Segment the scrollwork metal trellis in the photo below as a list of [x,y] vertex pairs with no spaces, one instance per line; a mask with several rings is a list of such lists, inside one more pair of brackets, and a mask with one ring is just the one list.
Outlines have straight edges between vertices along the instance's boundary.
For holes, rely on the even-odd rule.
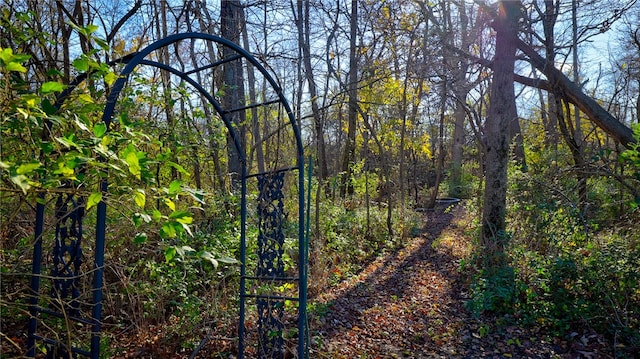
[[[181,33],[159,40],[137,52],[110,63],[110,65],[125,64],[111,87],[103,113],[102,120],[108,131],[114,116],[119,95],[135,68],[139,66],[151,66],[178,77],[208,101],[224,124],[232,140],[227,144],[234,147],[241,156],[238,160],[242,165],[240,202],[241,212],[240,256],[241,264],[238,339],[238,358],[243,358],[246,348],[245,339],[251,337],[245,329],[247,298],[255,298],[258,311],[258,354],[260,358],[281,358],[283,354],[283,319],[285,300],[297,301],[297,326],[298,330],[297,351],[299,359],[307,357],[306,316],[307,256],[305,232],[304,189],[304,152],[298,124],[279,85],[260,62],[248,52],[232,42],[214,35],[199,33]],[[83,199],[64,193],[56,201],[56,229],[51,274],[52,296],[58,299],[55,306],[49,309],[40,307],[41,267],[43,261],[43,239],[45,232],[46,195],[41,194],[36,209],[35,236],[31,285],[32,292],[27,355],[33,358],[36,354],[36,342],[44,342],[46,346],[58,351],[57,358],[81,355],[97,359],[100,355],[100,334],[102,322],[102,298],[107,220],[107,206],[103,199],[96,205],[95,240],[92,244],[93,262],[89,265],[83,264],[83,230],[84,206]],[[287,217],[283,207],[284,172],[275,172],[258,176],[260,196],[258,206],[259,237],[258,242],[258,262],[255,276],[247,275],[246,236],[247,190],[246,185],[248,176],[243,144],[230,118],[232,113],[273,105],[281,106],[295,139],[295,165],[285,171],[298,171],[298,269],[296,277],[284,278],[283,252],[284,248],[283,226]],[[274,97],[261,103],[243,105],[239,108],[226,108],[200,83],[192,76],[203,71],[212,71],[231,61],[239,61],[258,70],[270,86]],[[231,50],[235,54],[185,71],[147,58],[153,52],[184,40],[210,42]],[[42,313],[60,317],[69,315],[74,320],[90,327],[91,342],[89,349],[68,348],[56,340],[37,333]],[[91,301],[87,300],[85,311],[79,299],[86,294],[81,291],[81,279],[83,267],[91,267],[92,276]],[[297,284],[297,295],[287,298],[269,294],[277,281]],[[61,104],[74,88],[88,78],[89,74],[83,74],[73,81],[60,95],[56,104]],[[246,292],[246,281],[255,280],[267,290],[254,295]],[[100,191],[105,196],[108,191],[108,174],[100,180]],[[84,310],[87,317],[81,317]]]
[[[284,277],[284,265],[283,261],[284,243],[283,223],[287,216],[284,211],[283,198],[284,172],[270,174],[258,175],[258,187],[259,191],[258,204],[258,261],[256,275],[263,280],[275,279]],[[257,296],[258,324],[258,354],[260,358],[282,358],[283,341],[282,334],[285,325],[282,320],[284,311],[284,300],[267,296]]]
[[72,316],[79,317],[80,313],[78,299],[80,295],[80,272],[83,261],[82,246],[84,207],[82,197],[77,200],[70,194],[60,194],[56,202],[56,228],[54,246],[52,252],[52,264],[51,275],[53,284],[51,294],[58,311],[63,311]]

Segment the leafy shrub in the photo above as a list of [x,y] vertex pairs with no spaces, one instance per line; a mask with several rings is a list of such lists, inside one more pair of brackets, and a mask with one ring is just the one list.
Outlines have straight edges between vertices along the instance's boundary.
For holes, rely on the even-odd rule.
[[513,305],[515,301],[515,285],[513,268],[506,266],[494,270],[490,273],[486,270],[480,270],[473,280],[471,286],[471,298],[466,304],[467,308],[476,315],[488,312],[499,315],[511,313]]
[[[637,347],[640,342],[640,248],[640,239],[635,228],[639,212],[633,209],[634,197],[620,194],[613,180],[603,177],[590,177],[588,201],[592,207],[583,212],[577,208],[578,196],[565,188],[575,188],[576,180],[559,167],[552,170],[543,166],[536,167],[535,159],[542,160],[544,156],[537,153],[529,169],[537,167],[537,171],[524,172],[512,167],[510,171],[510,186],[508,196],[508,223],[513,235],[505,252],[510,268],[498,269],[491,274],[477,269],[471,285],[472,297],[467,306],[475,313],[489,312],[505,314],[528,325],[542,327],[553,336],[567,336],[573,332],[580,332],[588,328],[607,335],[618,346]],[[626,151],[623,159],[633,163],[638,148]],[[475,259],[478,268],[481,260]]]
[[515,312],[527,322],[541,324],[547,327],[557,334],[565,334],[579,327],[588,326],[627,343],[638,341],[639,322],[637,313],[640,308],[640,271],[637,265],[640,261],[640,252],[630,240],[617,237],[609,238],[605,237],[601,239],[608,242],[602,245],[590,245],[571,251],[565,251],[555,256],[541,256],[535,252],[521,249],[511,253],[518,264],[517,280],[518,300]]
[[[335,282],[358,272],[369,262],[385,250],[401,244],[399,240],[402,236],[410,234],[414,228],[420,225],[419,217],[412,211],[404,210],[404,216],[400,219],[400,209],[394,208],[392,213],[393,235],[389,235],[387,224],[388,207],[386,203],[372,202],[367,206],[364,198],[355,196],[346,200],[339,199],[334,201],[324,200],[319,203],[318,213],[320,226],[318,235],[322,241],[312,241],[312,263],[314,259],[314,246],[321,246],[322,253],[315,254],[322,257],[323,264],[317,263],[316,268],[320,265],[326,271],[325,275]],[[362,196],[364,192],[362,188],[364,174],[357,172],[359,176],[356,187],[356,195]],[[368,185],[375,187],[372,182]]]

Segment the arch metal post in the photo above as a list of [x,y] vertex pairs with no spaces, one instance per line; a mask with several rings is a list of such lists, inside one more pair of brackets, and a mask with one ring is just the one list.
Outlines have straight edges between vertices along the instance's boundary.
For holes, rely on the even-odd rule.
[[[220,117],[231,137],[231,144],[240,154],[241,172],[240,214],[241,220],[240,247],[241,265],[238,340],[239,359],[243,357],[246,349],[245,339],[247,332],[245,325],[248,298],[255,299],[259,296],[247,293],[247,280],[256,280],[258,276],[248,276],[246,265],[247,253],[247,179],[256,175],[249,175],[240,138],[229,117],[232,112],[263,106],[278,105],[284,109],[296,141],[295,148],[297,159],[296,166],[285,170],[298,172],[298,246],[299,264],[297,276],[294,280],[298,286],[297,298],[288,298],[298,302],[298,337],[297,350],[299,358],[305,358],[307,348],[306,309],[308,252],[306,248],[305,231],[305,214],[304,151],[299,126],[279,85],[260,62],[248,52],[237,45],[221,37],[200,33],[183,33],[169,36],[153,43],[142,50],[110,63],[110,65],[125,64],[118,78],[111,87],[103,113],[102,120],[109,132],[112,123],[116,105],[121,92],[136,67],[141,65],[154,67],[176,76],[192,87],[210,103]],[[212,71],[228,61],[245,61],[247,66],[254,66],[271,86],[276,98],[261,103],[251,104],[239,109],[225,109],[205,87],[192,78],[192,74],[207,70]],[[92,289],[91,318],[77,317],[78,321],[91,327],[90,352],[74,348],[72,353],[98,359],[100,351],[100,332],[102,328],[102,304],[103,298],[105,247],[107,228],[107,206],[105,200],[108,195],[108,175],[100,181],[99,190],[102,194],[102,199],[97,205],[94,250]],[[236,55],[187,71],[177,69],[169,65],[146,59],[153,52],[184,40],[199,40],[211,42],[232,50]],[[28,356],[32,357],[36,355],[36,342],[41,341],[51,345],[60,345],[56,341],[38,335],[39,314],[43,312],[52,312],[39,306],[42,253],[42,239],[46,206],[39,202],[37,206],[32,272],[31,289],[33,296],[31,300],[28,343]],[[88,74],[82,74],[69,84],[68,88],[61,93],[57,102],[58,107],[71,92],[76,87],[87,78]],[[290,280],[287,278],[275,278],[279,280]]]

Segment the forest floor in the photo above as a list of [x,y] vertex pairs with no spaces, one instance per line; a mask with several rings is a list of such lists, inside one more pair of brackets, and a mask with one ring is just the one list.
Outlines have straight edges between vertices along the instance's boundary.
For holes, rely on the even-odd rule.
[[574,332],[567,338],[555,338],[539,328],[524,328],[518,325],[495,324],[509,319],[483,316],[475,317],[464,307],[469,298],[470,273],[461,265],[469,256],[471,248],[470,228],[472,220],[461,205],[450,211],[425,213],[425,227],[419,236],[408,240],[402,248],[376,259],[361,272],[313,299],[315,311],[311,311],[312,358],[573,358],[613,358],[603,336],[588,331]]
[[[406,239],[404,243],[367,263],[362,271],[312,295],[309,300],[310,358],[352,359],[415,358],[613,358],[610,346],[603,336],[585,329],[579,329],[562,338],[555,337],[541,328],[521,326],[514,320],[483,315],[476,318],[464,305],[470,298],[470,285],[473,274],[468,263],[472,246],[473,220],[461,204],[449,211],[424,213],[424,227],[416,237]],[[130,358],[188,358],[193,350],[178,350],[179,342],[172,341],[166,333],[170,322],[162,325],[133,333],[126,331],[112,338],[109,357]],[[197,357],[234,358],[234,341],[218,342],[214,340],[207,343]],[[0,351],[0,358],[17,357],[17,352],[5,342]],[[231,338],[235,331],[233,321],[216,328]],[[9,336],[25,330],[9,325]],[[25,340],[14,339],[16,343],[23,344]]]

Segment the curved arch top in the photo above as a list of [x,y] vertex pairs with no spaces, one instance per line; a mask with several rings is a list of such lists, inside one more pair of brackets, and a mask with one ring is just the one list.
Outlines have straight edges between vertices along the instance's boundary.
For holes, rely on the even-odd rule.
[[115,111],[115,107],[121,92],[130,75],[137,65],[149,65],[173,73],[186,81],[207,98],[207,99],[216,110],[220,116],[233,139],[235,147],[242,156],[240,137],[225,112],[220,103],[206,90],[188,75],[196,71],[184,72],[162,63],[146,60],[147,56],[153,52],[182,40],[197,39],[214,42],[230,48],[256,68],[264,77],[278,96],[278,100],[282,105],[286,112],[296,139],[296,150],[301,164],[304,154],[300,130],[289,104],[283,94],[280,86],[261,63],[247,51],[238,45],[224,38],[214,35],[194,32],[170,35],[149,45],[143,49],[124,58],[122,62],[126,64],[119,77],[114,83],[108,96],[102,119],[109,129]]
[[[297,300],[299,304],[297,321],[298,335],[298,358],[308,358],[308,331],[306,313],[308,262],[308,242],[305,230],[309,224],[308,214],[305,210],[305,187],[304,158],[304,149],[299,125],[278,83],[262,64],[247,51],[231,41],[214,35],[193,32],[172,35],[152,43],[140,51],[106,63],[110,66],[124,65],[107,96],[102,119],[108,131],[111,126],[120,94],[137,66],[142,65],[165,71],[187,83],[213,107],[222,120],[233,142],[226,145],[234,147],[240,157],[233,160],[240,162],[240,192],[235,194],[240,196],[240,291],[238,341],[239,358],[243,358],[245,331],[245,299],[252,298],[257,304],[259,300],[282,301],[286,299]],[[280,250],[285,243],[281,224],[287,216],[281,208],[284,182],[284,171],[297,170],[297,186],[292,186],[292,192],[297,191],[297,211],[298,259],[297,277],[285,276],[276,277],[258,273],[254,276],[248,275],[246,270],[247,232],[247,182],[251,181],[264,196],[260,197],[256,205],[277,210],[270,211],[259,211],[257,222],[264,224],[258,231],[257,238],[250,239],[271,252],[266,254],[282,256],[282,251],[260,244],[261,238],[268,242],[278,237]],[[264,106],[266,114],[271,105],[277,105],[278,131],[286,126],[287,117],[295,140],[296,164],[284,169],[276,169],[262,173],[247,175],[246,149],[233,120],[233,113]],[[235,108],[225,108],[207,88],[205,82],[196,81],[191,75],[234,61],[244,61],[244,65],[256,68],[269,85],[269,98],[260,103],[252,103]],[[72,347],[74,353],[96,359],[100,357],[100,335],[102,324],[103,285],[107,218],[107,204],[102,198],[96,206],[93,281],[91,317],[73,319],[91,326],[90,351]],[[211,59],[210,64],[195,65],[189,71],[147,58],[155,51],[169,46],[183,40],[200,40],[214,43],[232,50],[235,54],[222,58]],[[35,357],[35,341],[43,341],[51,345],[59,345],[60,342],[39,336],[37,332],[38,313],[48,310],[39,307],[38,300],[40,289],[42,250],[42,235],[45,221],[45,201],[37,204],[32,276],[31,288],[34,294],[30,309],[32,316],[29,323],[29,357]],[[248,293],[244,283],[249,280],[298,282],[297,298],[270,294]],[[57,96],[55,106],[59,109],[72,91],[89,78],[92,73],[86,72],[79,75]],[[99,179],[99,191],[106,195],[109,190],[108,173]],[[291,155],[294,150],[289,131],[286,136],[289,145],[286,160],[291,165],[294,160]],[[266,340],[262,343],[272,341],[270,333],[264,332]],[[266,308],[271,308],[273,303],[269,302]],[[277,231],[279,236],[271,236]],[[275,165],[282,164],[274,161]]]

